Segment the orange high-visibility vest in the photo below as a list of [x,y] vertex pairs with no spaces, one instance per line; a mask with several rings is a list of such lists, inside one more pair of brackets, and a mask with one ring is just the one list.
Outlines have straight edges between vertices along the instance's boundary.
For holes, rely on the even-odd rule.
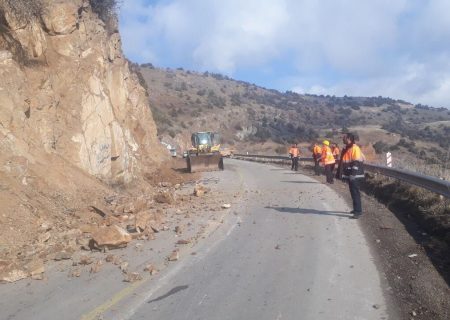
[[316,145],[314,145],[313,152],[315,155],[320,155],[322,152],[322,148],[320,146]]
[[354,161],[358,161],[363,162],[365,159],[365,157],[360,148],[360,147],[355,144],[353,144],[353,145],[350,149],[346,151],[342,158],[342,162],[345,163],[350,163]]
[[335,158],[335,159],[339,158],[340,152],[339,146],[338,148],[337,146],[332,149],[332,153]]
[[298,157],[299,155],[299,151],[298,147],[293,147],[292,149],[291,147],[291,152],[289,153],[291,153],[293,157]]
[[322,148],[322,155],[321,160],[324,165],[334,164],[335,162],[335,160],[332,152],[330,147],[325,145]]

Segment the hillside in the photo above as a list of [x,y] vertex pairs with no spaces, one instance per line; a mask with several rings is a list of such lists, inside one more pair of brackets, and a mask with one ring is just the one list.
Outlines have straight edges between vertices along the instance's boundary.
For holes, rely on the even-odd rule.
[[450,110],[419,105],[413,105],[404,101],[380,97],[345,97],[302,95],[291,92],[283,93],[208,72],[200,73],[182,70],[158,69],[149,64],[140,65],[141,73],[150,93],[149,100],[158,129],[158,135],[177,144],[182,149],[188,147],[190,132],[201,130],[215,130],[222,133],[226,145],[230,145],[242,151],[249,150],[284,153],[286,144],[296,141],[303,142],[306,148],[312,141],[326,137],[340,142],[340,135],[343,130],[358,131],[362,144],[373,146],[379,154],[390,150],[398,154],[397,159],[410,164],[412,160],[416,166],[426,163],[443,164],[448,157],[445,152],[450,146],[450,141],[447,137],[450,130]]

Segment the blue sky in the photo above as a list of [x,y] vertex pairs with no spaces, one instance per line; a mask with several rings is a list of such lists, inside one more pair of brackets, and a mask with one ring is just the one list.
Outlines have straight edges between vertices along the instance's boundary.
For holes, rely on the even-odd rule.
[[385,96],[440,107],[450,107],[450,1],[444,0],[205,0],[123,0],[120,13],[120,27],[125,55],[131,60],[140,63],[150,62],[159,67],[182,68],[190,70],[219,72],[235,78],[282,91],[290,90],[302,93],[365,96]]

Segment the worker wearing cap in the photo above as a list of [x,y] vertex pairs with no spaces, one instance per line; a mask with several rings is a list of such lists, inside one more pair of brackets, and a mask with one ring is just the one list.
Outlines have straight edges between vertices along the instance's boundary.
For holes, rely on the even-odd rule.
[[343,140],[346,145],[346,151],[342,155],[342,179],[348,180],[349,186],[349,190],[352,198],[353,206],[353,210],[350,212],[353,214],[353,218],[358,219],[362,214],[362,209],[360,191],[360,182],[364,177],[364,172],[363,163],[365,158],[359,146],[355,142],[355,135],[348,133],[343,137]]
[[312,150],[313,152],[313,157],[315,165],[314,169],[315,173],[315,175],[319,176],[320,174],[320,161],[322,152],[322,148],[316,143],[315,143]]
[[335,159],[332,152],[330,147],[330,143],[328,140],[324,140],[323,143],[322,149],[321,160],[322,164],[323,164],[326,177],[326,182],[332,184],[334,183],[333,176],[332,167],[335,163]]

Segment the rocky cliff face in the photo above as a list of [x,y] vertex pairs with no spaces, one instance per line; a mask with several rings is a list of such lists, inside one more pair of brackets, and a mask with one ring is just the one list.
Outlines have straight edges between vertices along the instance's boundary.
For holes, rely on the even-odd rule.
[[[122,54],[120,36],[113,20],[106,25],[91,8],[91,0],[37,0],[43,7],[22,19],[6,4],[11,3],[24,3],[26,8],[36,0],[0,0],[0,259],[12,260],[39,254],[46,243],[66,245],[70,242],[86,207],[96,203],[105,204],[105,198],[112,199],[119,194],[117,186],[129,186],[140,192],[132,194],[150,196],[153,189],[141,178],[150,175],[166,157],[156,136],[156,129],[144,90],[139,84],[137,76],[130,72],[127,61]],[[52,232],[52,240],[40,239],[43,232]],[[130,189],[120,187],[121,191]]]
[[143,88],[139,84],[136,76],[130,73],[127,61],[122,55],[120,35],[113,24],[107,32],[104,22],[92,11],[89,1],[77,0],[46,0],[38,17],[26,20],[17,18],[8,9],[4,10],[0,59],[0,127],[2,153],[22,157],[32,163],[55,155],[108,183],[128,183],[162,159],[156,136],[156,130]]

